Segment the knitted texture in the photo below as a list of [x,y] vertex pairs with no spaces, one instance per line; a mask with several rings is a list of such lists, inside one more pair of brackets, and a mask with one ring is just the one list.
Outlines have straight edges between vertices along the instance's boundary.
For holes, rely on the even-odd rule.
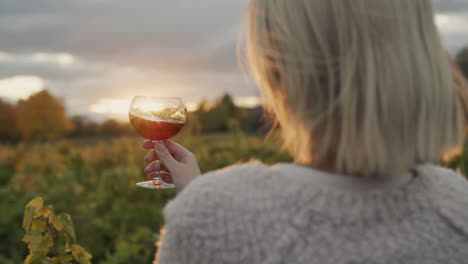
[[[258,163],[239,165],[206,174],[196,179],[165,207],[166,232],[160,249],[158,264],[197,263],[312,263],[323,264],[408,263],[421,264],[444,263],[468,263],[468,181],[454,171],[428,164],[419,166],[415,170],[414,177],[404,184],[384,189],[359,190],[355,188],[345,189],[318,183],[313,176],[320,173],[311,169],[304,173],[304,169],[291,164],[287,172]],[[355,178],[358,185],[360,179]]]

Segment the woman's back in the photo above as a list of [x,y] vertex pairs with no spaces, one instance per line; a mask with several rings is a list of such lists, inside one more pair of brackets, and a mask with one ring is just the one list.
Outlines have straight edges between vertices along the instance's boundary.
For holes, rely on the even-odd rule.
[[187,187],[166,209],[167,233],[161,247],[161,263],[465,263],[468,258],[468,181],[452,171],[432,165],[464,146],[468,104],[463,96],[464,81],[461,77],[455,81],[435,24],[431,0],[250,0],[246,46],[249,68],[258,84],[266,110],[272,113],[280,129],[283,142],[296,163],[330,172],[326,173],[291,164],[281,164],[270,167],[259,164],[239,166],[205,175],[188,185],[199,173],[195,157],[170,143],[169,151],[159,150],[158,155],[171,173],[173,181],[179,189]]
[[291,164],[281,164],[270,167],[257,163],[248,165],[236,166],[200,177],[188,186],[166,209],[167,234],[163,240],[159,263],[345,263],[464,263],[468,258],[468,182],[458,173],[432,165],[420,165],[410,174],[369,180],[330,174]]

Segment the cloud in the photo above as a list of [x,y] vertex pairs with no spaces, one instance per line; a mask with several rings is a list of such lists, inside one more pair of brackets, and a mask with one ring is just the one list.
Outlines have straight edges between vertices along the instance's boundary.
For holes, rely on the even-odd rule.
[[468,45],[468,12],[466,15],[442,14],[436,14],[436,22],[445,44],[449,50],[455,53],[464,47]]
[[34,53],[31,57],[32,61],[37,62],[55,63],[61,65],[70,65],[75,63],[76,61],[74,57],[71,54],[67,53],[55,53],[57,54],[51,53]]
[[9,54],[4,52],[1,52],[0,50],[0,62],[4,61],[8,61],[9,59]]
[[45,81],[41,78],[37,76],[15,76],[8,78],[0,79],[0,97],[4,97],[4,98],[17,100],[20,99],[24,99],[28,98],[32,94],[41,91],[45,85]]
[[465,0],[433,0],[433,5],[435,10],[439,13],[445,14],[456,13],[464,13],[468,12],[468,2]]
[[216,0],[140,1],[68,1],[42,0],[39,6],[33,1],[20,1],[0,0],[1,9],[0,24],[0,34],[2,34],[2,48],[8,51],[34,52],[38,50],[49,52],[61,50],[77,55],[86,59],[136,67],[167,68],[172,70],[215,69],[219,71],[236,70],[235,49],[235,39],[238,34],[243,17],[243,12],[247,4],[247,0],[235,0],[223,1]]
[[63,52],[57,53],[49,53],[39,52],[28,54],[9,53],[0,51],[0,63],[6,63],[37,64],[56,64],[62,66],[71,65],[77,63],[77,59],[71,54]]

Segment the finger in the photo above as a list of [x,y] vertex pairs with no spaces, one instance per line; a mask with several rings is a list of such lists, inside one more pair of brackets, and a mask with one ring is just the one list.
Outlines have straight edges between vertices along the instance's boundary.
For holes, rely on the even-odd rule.
[[169,173],[161,173],[159,176],[162,178],[163,182],[172,184],[173,182],[172,175]]
[[154,150],[150,150],[152,151],[149,151],[147,155],[145,156],[144,160],[148,163],[150,163],[154,161],[159,160],[159,158]]
[[148,165],[144,170],[145,174],[151,174],[151,173],[160,171],[169,172],[169,170],[165,165],[158,161],[159,162],[154,162]]
[[150,164],[144,169],[144,173],[147,175],[148,175],[158,170],[154,167],[156,167],[155,164],[157,163],[152,163]]
[[184,159],[189,155],[193,155],[191,152],[181,145],[172,141],[166,140],[165,139],[164,143],[167,148],[174,158],[174,159],[178,161],[182,161]]
[[151,140],[147,140],[142,143],[142,147],[146,149],[154,149],[154,144]]
[[174,158],[167,147],[166,146],[163,142],[157,142],[155,145],[155,149],[156,153],[160,159],[169,170],[170,171],[171,171],[176,168],[179,164],[180,163],[176,160]]

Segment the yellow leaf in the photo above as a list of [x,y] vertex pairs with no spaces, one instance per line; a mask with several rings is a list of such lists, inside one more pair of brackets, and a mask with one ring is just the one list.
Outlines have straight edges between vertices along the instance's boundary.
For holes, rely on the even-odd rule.
[[42,232],[45,232],[46,230],[46,222],[42,221],[44,220],[35,219],[32,221],[31,230],[38,230]]
[[59,259],[60,262],[66,261],[70,261],[73,260],[73,256],[71,255],[62,255],[64,256],[60,256]]
[[27,207],[25,210],[25,211],[23,219],[23,223],[22,225],[24,230],[27,232],[30,230],[31,224],[34,214],[34,208],[32,207]]
[[92,263],[88,260],[92,258],[92,255],[90,254],[83,248],[79,245],[74,244],[71,246],[72,252],[72,254],[75,258],[80,264],[88,264]]
[[43,206],[43,201],[42,197],[38,197],[36,198],[35,198],[29,202],[26,206],[26,208],[31,207],[35,209],[35,211],[36,211],[40,210]]
[[31,254],[27,256],[24,262],[24,264],[30,264],[32,259],[32,255]]
[[64,227],[63,226],[61,219],[59,215],[56,215],[54,218],[53,222],[52,223],[55,229],[57,229],[59,231],[63,230]]
[[48,216],[52,211],[53,213],[53,207],[51,206],[44,206],[40,209],[35,211],[35,217],[41,217],[39,216],[47,217],[48,217]]
[[55,218],[55,214],[53,210],[53,208],[51,205],[51,211],[49,212],[48,219],[49,224],[53,224],[53,222]]

